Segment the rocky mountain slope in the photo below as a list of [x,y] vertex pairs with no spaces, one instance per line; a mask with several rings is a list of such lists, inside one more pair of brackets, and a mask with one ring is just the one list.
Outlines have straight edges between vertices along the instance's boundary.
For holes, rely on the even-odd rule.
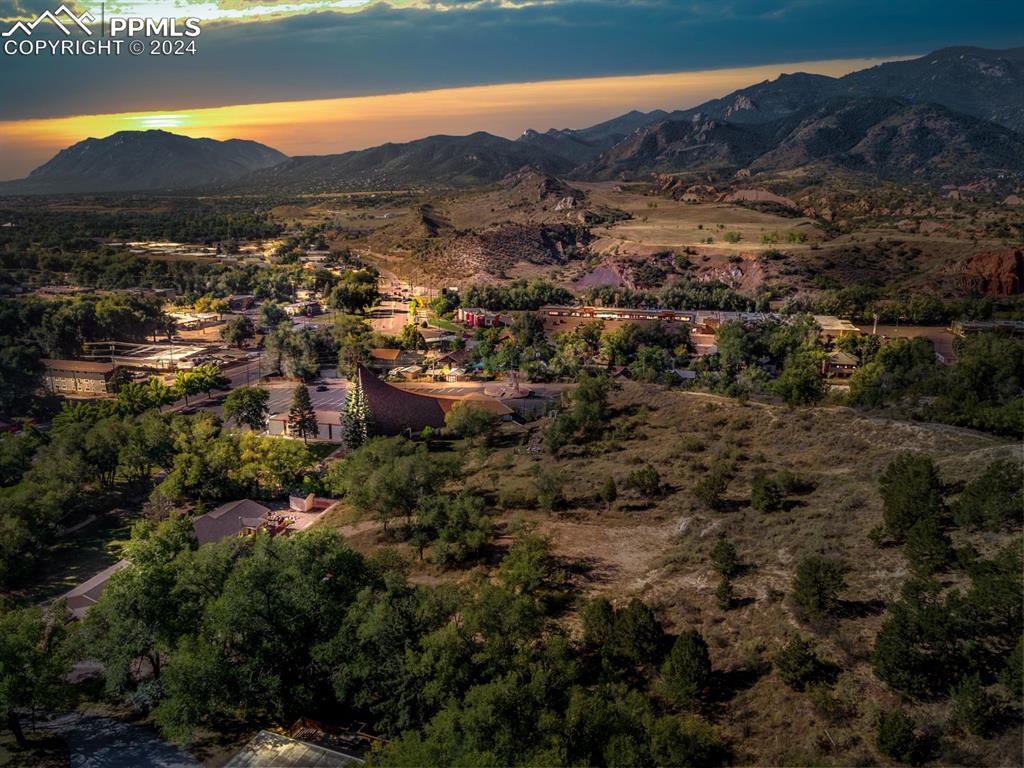
[[938,184],[975,182],[985,178],[1024,179],[1024,136],[1007,128],[932,104],[910,104],[882,98],[836,98],[768,122],[741,123],[696,115],[687,120],[667,120],[647,126],[576,172],[583,178],[637,178],[648,174],[692,171],[731,174],[744,170],[751,172],[776,172],[807,168],[863,172],[887,179]]
[[61,151],[48,162],[34,170],[25,180],[0,184],[0,192],[53,194],[87,192],[158,191],[232,182],[254,171],[276,165],[287,160],[287,156],[276,150],[256,142],[235,139],[221,141],[205,138],[195,139],[159,130],[123,131],[101,139],[89,138]]
[[239,189],[256,191],[270,189],[283,193],[306,193],[356,191],[374,189],[398,189],[423,186],[470,186],[493,183],[524,166],[528,165],[549,173],[565,173],[576,164],[570,160],[550,153],[545,148],[512,141],[482,131],[465,136],[433,136],[406,143],[390,143],[368,149],[335,155],[300,157],[252,175],[243,181]]

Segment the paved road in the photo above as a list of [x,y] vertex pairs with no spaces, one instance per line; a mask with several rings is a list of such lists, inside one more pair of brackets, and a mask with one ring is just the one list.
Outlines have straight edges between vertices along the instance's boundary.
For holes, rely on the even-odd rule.
[[152,729],[121,722],[113,719],[73,713],[54,718],[41,726],[67,739],[69,744],[71,768],[179,768],[200,768],[200,763],[184,750],[163,740]]

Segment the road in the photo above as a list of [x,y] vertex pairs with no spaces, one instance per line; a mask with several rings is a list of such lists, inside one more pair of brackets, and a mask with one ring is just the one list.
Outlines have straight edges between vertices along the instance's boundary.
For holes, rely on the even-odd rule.
[[69,744],[71,768],[137,768],[142,765],[151,768],[200,768],[200,763],[184,750],[163,740],[152,729],[121,722],[114,719],[74,713],[70,713],[55,718],[40,726],[65,738]]

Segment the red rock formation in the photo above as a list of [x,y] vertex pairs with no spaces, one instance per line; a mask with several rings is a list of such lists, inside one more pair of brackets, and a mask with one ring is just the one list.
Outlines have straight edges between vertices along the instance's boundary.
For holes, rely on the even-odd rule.
[[982,253],[972,256],[965,264],[965,277],[980,290],[992,296],[1003,297],[1024,293],[1024,250],[1018,248],[996,253]]

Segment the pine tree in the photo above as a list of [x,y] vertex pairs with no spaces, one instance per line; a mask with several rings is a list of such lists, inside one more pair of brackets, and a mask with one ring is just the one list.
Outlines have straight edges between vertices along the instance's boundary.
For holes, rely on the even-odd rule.
[[310,436],[316,437],[318,430],[317,418],[308,389],[303,383],[295,388],[289,413],[289,426],[291,434],[302,437],[305,444]]
[[346,399],[346,411],[342,414],[343,436],[345,446],[350,449],[354,449],[364,444],[368,439],[371,414],[363,388],[358,380],[354,380],[348,392]]

